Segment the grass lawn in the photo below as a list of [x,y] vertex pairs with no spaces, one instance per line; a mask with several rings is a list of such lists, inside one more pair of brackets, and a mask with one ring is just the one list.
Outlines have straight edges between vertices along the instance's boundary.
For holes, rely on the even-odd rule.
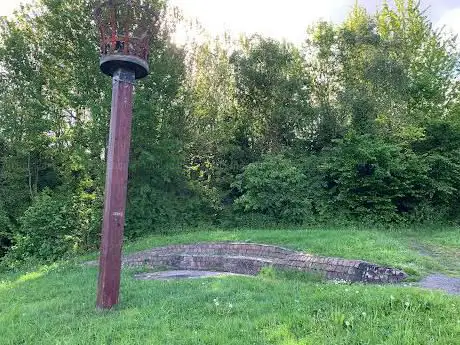
[[[97,268],[65,263],[42,268],[35,271],[0,275],[0,344],[211,344],[278,344],[282,345],[327,344],[442,344],[451,345],[460,344],[460,297],[411,287],[382,286],[355,284],[339,284],[309,280],[306,276],[286,275],[247,277],[229,277],[174,281],[137,281],[132,278],[133,270],[124,270],[122,278],[121,304],[112,312],[99,312],[95,310],[95,297]],[[361,259],[411,270],[421,277],[432,270],[458,275],[460,270],[457,258],[460,250],[460,229],[429,229],[408,232],[346,229],[204,231],[165,236],[155,236],[124,246],[127,252],[168,244],[227,240],[246,241],[275,244],[319,254]]]

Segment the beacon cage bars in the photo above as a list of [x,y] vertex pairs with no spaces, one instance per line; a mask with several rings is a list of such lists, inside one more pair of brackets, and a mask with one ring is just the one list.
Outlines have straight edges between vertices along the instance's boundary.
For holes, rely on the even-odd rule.
[[112,76],[120,68],[134,71],[136,80],[145,77],[149,72],[148,60],[150,43],[154,36],[158,33],[159,27],[159,12],[149,0],[107,0],[102,2],[94,9],[94,16],[100,35],[100,67],[103,73]]

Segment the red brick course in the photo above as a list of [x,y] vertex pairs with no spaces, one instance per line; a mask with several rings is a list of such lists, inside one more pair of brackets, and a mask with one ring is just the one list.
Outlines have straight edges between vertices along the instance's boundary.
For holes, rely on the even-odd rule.
[[259,244],[237,243],[208,243],[204,244],[178,245],[157,248],[125,256],[122,261],[123,266],[128,267],[138,266],[161,267],[183,270],[208,270],[255,275],[265,266],[272,266],[278,269],[297,270],[322,274],[327,279],[374,283],[396,283],[404,280],[407,276],[403,271],[391,268],[380,266],[363,261],[316,256],[275,246]]

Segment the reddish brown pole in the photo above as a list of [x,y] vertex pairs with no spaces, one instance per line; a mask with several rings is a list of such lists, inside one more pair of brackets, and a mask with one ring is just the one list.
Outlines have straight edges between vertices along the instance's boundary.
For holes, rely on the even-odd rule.
[[101,309],[108,309],[118,303],[120,283],[121,255],[125,217],[125,212],[127,188],[129,155],[131,133],[133,88],[135,80],[135,73],[129,70],[119,69],[113,76],[112,104],[106,176],[104,210],[101,247],[97,302],[97,307]]

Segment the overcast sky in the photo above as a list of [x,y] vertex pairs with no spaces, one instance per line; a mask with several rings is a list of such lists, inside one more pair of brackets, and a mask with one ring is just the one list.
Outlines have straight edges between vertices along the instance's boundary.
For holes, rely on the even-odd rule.
[[[356,0],[218,0],[170,0],[171,3],[181,8],[185,15],[197,18],[212,36],[228,31],[234,34],[243,33],[253,33],[258,32],[276,38],[283,38],[298,43],[304,39],[306,26],[319,19],[324,19],[336,22],[343,20]],[[422,0],[422,6],[429,9],[427,13],[436,26],[444,25],[455,33],[460,33],[460,0]],[[24,0],[0,0],[0,15],[8,15]],[[363,4],[371,12],[375,11],[383,0],[360,0],[359,3]]]

